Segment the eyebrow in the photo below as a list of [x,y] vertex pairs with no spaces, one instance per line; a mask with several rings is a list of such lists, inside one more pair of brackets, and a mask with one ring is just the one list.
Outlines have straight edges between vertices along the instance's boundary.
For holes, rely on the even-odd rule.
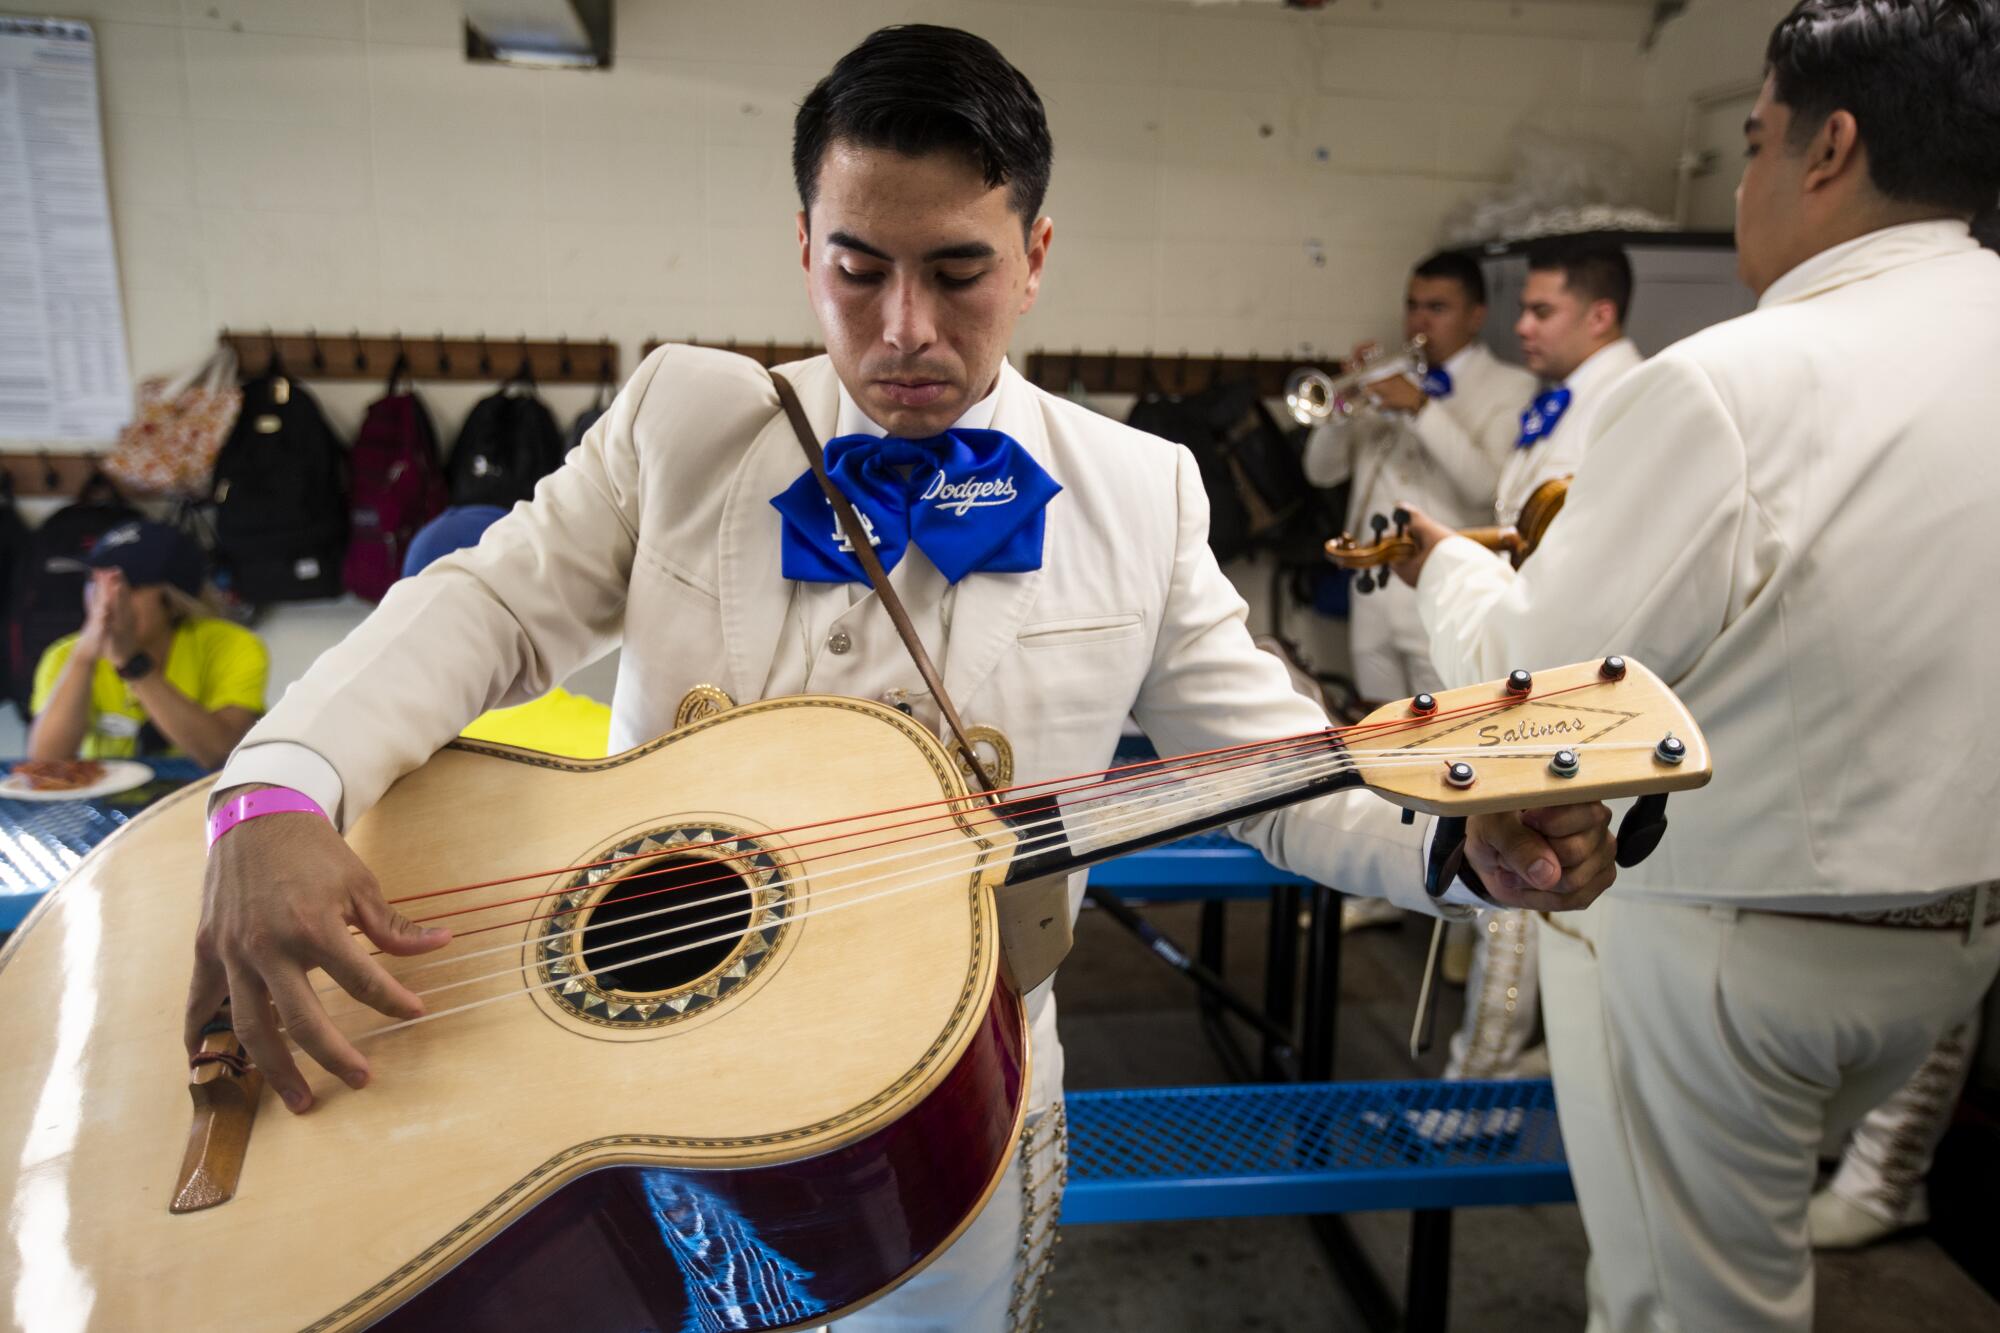
[[[952,260],[971,260],[991,258],[997,253],[992,245],[984,242],[965,242],[931,250],[922,256],[922,262],[927,263]],[[892,256],[852,235],[842,231],[833,231],[827,237],[830,244],[855,251],[886,262],[894,262]]]

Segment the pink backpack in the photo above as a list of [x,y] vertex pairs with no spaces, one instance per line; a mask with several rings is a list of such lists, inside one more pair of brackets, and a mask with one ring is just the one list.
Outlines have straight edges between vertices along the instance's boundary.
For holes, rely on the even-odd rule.
[[351,454],[351,530],[343,572],[344,587],[364,599],[378,601],[401,574],[405,552],[416,531],[445,508],[447,492],[434,427],[427,411],[411,386],[398,390],[407,373],[407,363],[399,355],[384,394],[369,407]]

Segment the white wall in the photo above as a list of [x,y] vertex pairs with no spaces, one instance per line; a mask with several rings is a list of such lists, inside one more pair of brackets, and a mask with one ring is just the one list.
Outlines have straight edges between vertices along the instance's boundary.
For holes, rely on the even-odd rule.
[[[134,368],[140,375],[192,362],[220,326],[616,337],[631,360],[646,336],[801,340],[815,333],[796,269],[788,141],[795,103],[838,54],[881,23],[923,18],[987,34],[1036,82],[1049,108],[1058,152],[1049,209],[1059,228],[1046,295],[1015,344],[1276,353],[1345,345],[1392,329],[1403,270],[1429,248],[1443,213],[1505,172],[1507,134],[1525,124],[1647,147],[1654,141],[1637,44],[1647,6],[1608,0],[1355,0],[1311,16],[1270,5],[1196,6],[1175,0],[1030,3],[966,0],[621,0],[609,73],[527,71],[465,64],[457,0],[71,0],[51,7],[95,21],[102,46],[107,150]],[[356,422],[369,390],[334,386],[323,395],[343,428]],[[449,429],[478,390],[441,387],[431,395]],[[585,394],[555,395],[564,411]]]

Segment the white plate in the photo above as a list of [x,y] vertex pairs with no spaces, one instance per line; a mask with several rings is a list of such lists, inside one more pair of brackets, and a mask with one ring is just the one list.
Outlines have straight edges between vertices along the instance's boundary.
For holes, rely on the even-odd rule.
[[28,801],[55,802],[89,799],[117,794],[138,787],[154,778],[153,770],[147,765],[138,761],[113,759],[101,761],[106,769],[97,781],[82,787],[62,790],[41,790],[30,787],[24,778],[11,774],[0,782],[0,798]]

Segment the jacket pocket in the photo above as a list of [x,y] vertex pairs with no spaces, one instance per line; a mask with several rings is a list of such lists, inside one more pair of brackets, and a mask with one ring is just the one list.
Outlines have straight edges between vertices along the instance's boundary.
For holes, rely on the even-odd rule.
[[1017,634],[1017,641],[1022,648],[1035,649],[1115,642],[1138,637],[1143,631],[1143,618],[1138,612],[1112,615],[1047,621],[1023,625]]

